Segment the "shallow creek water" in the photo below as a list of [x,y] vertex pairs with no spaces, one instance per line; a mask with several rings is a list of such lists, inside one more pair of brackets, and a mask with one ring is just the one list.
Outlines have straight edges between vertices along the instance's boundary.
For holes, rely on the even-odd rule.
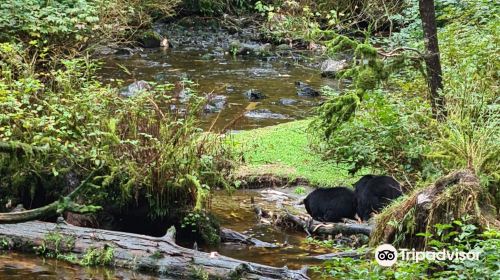
[[[234,57],[230,55],[225,55],[209,60],[201,59],[207,51],[199,50],[170,50],[156,49],[156,50],[125,57],[115,56],[104,59],[104,65],[100,74],[105,82],[111,82],[115,79],[122,79],[125,86],[137,80],[153,81],[158,83],[167,82],[173,83],[183,79],[188,79],[198,84],[192,88],[200,94],[222,95],[227,97],[227,101],[224,107],[220,112],[214,127],[221,128],[245,111],[250,102],[244,95],[247,90],[254,89],[261,91],[267,98],[254,101],[259,103],[255,109],[267,109],[274,113],[283,114],[287,119],[263,118],[242,118],[234,125],[233,129],[248,129],[272,125],[296,119],[303,118],[309,114],[312,108],[320,102],[320,98],[303,97],[297,96],[295,81],[302,81],[319,90],[324,85],[336,86],[336,81],[322,79],[319,71],[309,68],[294,63],[294,57],[269,57],[265,58],[249,57]],[[204,123],[211,123],[218,113],[207,113],[203,118]],[[298,101],[293,105],[282,105],[279,100],[283,98],[292,99]],[[128,69],[129,75],[122,67]]]

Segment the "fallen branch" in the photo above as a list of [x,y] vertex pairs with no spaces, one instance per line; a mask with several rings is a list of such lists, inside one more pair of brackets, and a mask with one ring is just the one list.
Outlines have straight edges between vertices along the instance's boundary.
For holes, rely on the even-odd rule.
[[345,235],[362,234],[369,236],[372,230],[372,226],[367,224],[347,223],[329,223],[321,222],[314,220],[311,221],[310,217],[299,216],[286,212],[286,214],[281,218],[285,221],[293,223],[297,226],[303,228],[307,232],[311,234],[324,235],[336,235],[341,233]]
[[374,226],[365,223],[361,224],[353,222],[354,223],[326,223],[313,220],[308,216],[304,215],[294,215],[285,210],[278,213],[273,213],[254,205],[255,212],[262,218],[273,221],[273,223],[279,226],[288,227],[300,228],[310,235],[314,234],[319,235],[336,235],[341,233],[345,235],[362,234],[369,236]]
[[[129,268],[139,271],[145,271],[161,276],[170,276],[176,279],[189,279],[197,271],[202,271],[212,278],[251,279],[309,279],[304,272],[286,269],[286,267],[278,268],[238,260],[212,253],[210,254],[181,247],[174,243],[172,230],[163,237],[158,238],[142,235],[112,231],[79,227],[65,224],[56,224],[36,221],[16,224],[0,224],[0,238],[12,249],[33,252],[37,246],[41,246],[58,254],[71,254],[80,259],[91,250],[111,248],[113,259],[108,265],[125,268]],[[50,242],[48,236],[59,236],[58,240],[69,240],[66,245],[59,242]]]
[[74,190],[66,196],[56,201],[45,206],[34,209],[16,212],[4,213],[0,213],[0,223],[17,223],[52,217],[62,213],[66,211],[83,214],[88,213],[93,213],[102,208],[98,206],[86,206],[78,204],[73,201],[82,191],[87,186],[92,185],[89,180],[93,179],[95,172],[99,169],[96,169]]

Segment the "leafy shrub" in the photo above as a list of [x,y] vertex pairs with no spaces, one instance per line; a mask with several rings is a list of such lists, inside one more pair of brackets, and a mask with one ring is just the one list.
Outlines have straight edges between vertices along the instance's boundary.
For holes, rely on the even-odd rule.
[[137,30],[151,27],[153,19],[173,15],[175,7],[181,0],[156,1],[152,0],[58,0],[54,1],[40,0],[14,0],[0,2],[0,42],[19,40],[40,50],[46,48],[44,52],[49,52],[53,55],[64,54],[81,51],[84,47],[90,47],[96,44],[103,43],[108,45],[118,42],[122,43],[131,39]]
[[354,173],[364,167],[370,167],[394,174],[420,174],[424,165],[425,155],[429,150],[427,144],[435,132],[432,123],[427,106],[422,106],[423,101],[420,97],[409,98],[393,93],[378,90],[366,95],[366,99],[361,103],[353,118],[341,124],[338,130],[334,132],[328,140],[320,140],[317,146],[327,158],[332,158],[351,165],[351,172]]
[[431,251],[439,251],[445,249],[452,252],[456,250],[468,252],[479,252],[479,260],[465,261],[456,259],[452,261],[427,261],[414,262],[399,260],[392,267],[388,268],[383,267],[377,264],[374,259],[335,258],[326,262],[323,266],[313,268],[325,277],[330,277],[336,279],[415,279],[419,278],[432,279],[497,279],[500,275],[499,265],[500,261],[497,251],[500,244],[500,232],[492,230],[479,233],[474,225],[458,220],[450,224],[440,225],[436,225],[438,233],[429,244],[432,246]]
[[[210,186],[226,184],[224,176],[229,172],[228,152],[218,136],[202,132],[197,126],[203,100],[194,95],[182,110],[171,110],[172,105],[178,106],[172,92],[173,85],[158,85],[153,89],[131,98],[121,98],[116,90],[102,85],[93,76],[95,65],[83,59],[60,61],[63,68],[45,73],[30,75],[14,75],[14,68],[24,68],[16,64],[9,64],[10,60],[2,60],[0,78],[0,141],[9,145],[20,143],[26,153],[0,153],[0,189],[8,193],[15,202],[24,199],[33,207],[57,199],[72,180],[84,177],[93,169],[103,166],[100,172],[100,186],[90,190],[86,193],[91,202],[102,205],[125,206],[141,197],[148,202],[150,218],[165,217],[169,212],[188,211],[202,208],[208,197]],[[0,57],[23,57],[24,53],[15,48],[0,44]],[[48,152],[36,153],[29,152],[42,146]],[[32,203],[35,198],[41,200],[36,203]]]

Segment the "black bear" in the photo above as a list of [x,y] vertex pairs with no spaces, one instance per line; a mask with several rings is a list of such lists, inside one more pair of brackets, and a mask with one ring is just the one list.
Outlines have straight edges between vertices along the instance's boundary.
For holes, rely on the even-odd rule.
[[392,200],[402,195],[401,185],[392,177],[388,176],[364,175],[358,182],[354,184],[357,207],[357,215],[363,220],[368,220],[373,212],[378,212]]
[[356,201],[354,192],[350,188],[344,187],[335,187],[331,188],[320,188],[313,191],[305,198],[303,202],[308,213],[313,219],[324,222],[340,222],[344,218],[354,219],[356,214]]

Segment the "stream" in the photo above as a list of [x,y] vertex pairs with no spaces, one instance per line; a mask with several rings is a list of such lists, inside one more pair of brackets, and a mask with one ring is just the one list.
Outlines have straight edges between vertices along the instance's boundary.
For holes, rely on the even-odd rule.
[[[298,96],[295,82],[300,81],[306,83],[317,90],[326,85],[337,88],[336,80],[322,78],[311,53],[286,51],[272,53],[265,56],[233,56],[227,51],[232,39],[247,42],[253,33],[232,35],[223,30],[175,26],[158,26],[158,30],[163,34],[167,34],[174,47],[169,49],[156,48],[129,52],[124,55],[110,55],[102,56],[102,68],[97,74],[103,82],[113,84],[122,79],[124,87],[138,80],[159,83],[173,83],[187,78],[196,83],[195,91],[203,95],[209,94],[226,96],[226,101],[220,112],[208,112],[202,116],[202,123],[205,128],[214,122],[214,128],[221,129],[232,120],[243,113],[252,100],[246,99],[244,92],[254,88],[268,97],[257,101],[257,109],[273,114],[262,117],[244,117],[231,127],[236,130],[249,129],[272,125],[306,117],[321,100],[319,97],[306,97]],[[224,255],[235,258],[279,267],[284,266],[294,269],[313,264],[306,260],[308,256],[333,252],[305,243],[305,233],[281,231],[271,225],[259,222],[252,208],[250,201],[253,196],[257,204],[287,203],[287,207],[300,207],[292,205],[297,201],[266,201],[267,195],[260,190],[239,190],[230,195],[224,191],[217,191],[212,202],[212,212],[219,218],[221,226],[241,232],[261,240],[279,245],[277,248],[255,248],[238,244],[222,244],[216,248],[200,248],[207,251],[215,250]],[[51,259],[43,259],[39,256],[14,253],[0,254],[0,279],[161,279],[121,269],[99,268],[86,268]],[[280,192],[288,192],[291,197],[300,198],[291,191],[279,189]],[[290,104],[284,105],[283,99],[290,100]]]

